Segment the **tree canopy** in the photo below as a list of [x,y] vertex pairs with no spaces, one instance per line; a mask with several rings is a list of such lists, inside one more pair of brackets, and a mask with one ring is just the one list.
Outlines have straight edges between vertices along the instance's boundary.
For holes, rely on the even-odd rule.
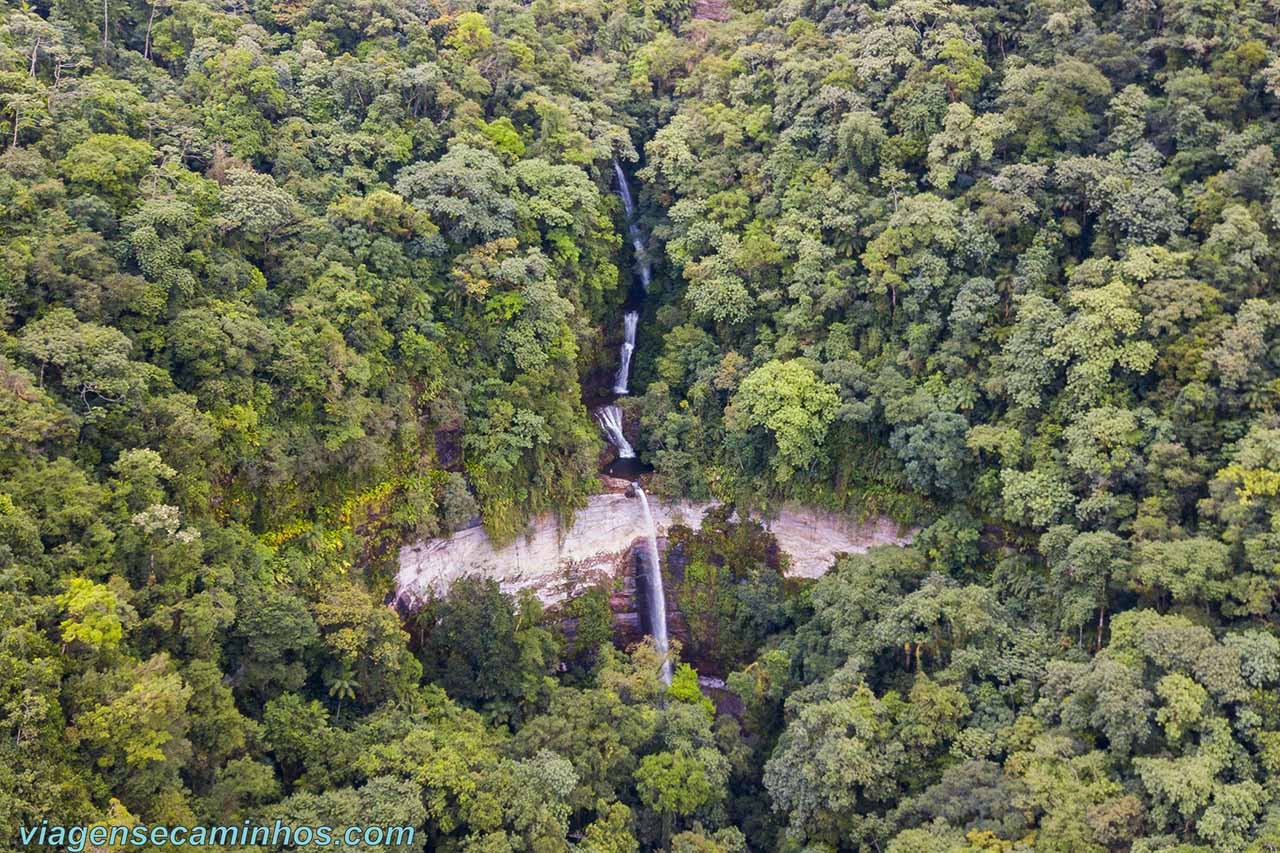
[[[39,824],[399,823],[419,830],[416,848],[446,851],[1267,851],[1280,843],[1280,302],[1273,290],[1280,265],[1280,22],[1271,2],[635,0],[429,1],[33,0],[0,8],[0,851],[18,848],[17,827]],[[399,546],[481,524],[494,542],[509,542],[543,512],[568,518],[599,490],[607,450],[588,409],[611,388],[625,308],[641,312],[624,418],[654,498],[722,502],[700,530],[674,528],[665,555],[681,643],[670,689],[652,643],[616,648],[608,581],[552,609],[484,577],[466,579],[407,613],[392,608]],[[914,530],[913,545],[845,555],[819,580],[794,579],[767,528],[781,507],[798,503],[851,518],[886,516]],[[635,190],[634,216],[615,195],[616,167]],[[647,294],[631,287],[636,264],[653,271]]]

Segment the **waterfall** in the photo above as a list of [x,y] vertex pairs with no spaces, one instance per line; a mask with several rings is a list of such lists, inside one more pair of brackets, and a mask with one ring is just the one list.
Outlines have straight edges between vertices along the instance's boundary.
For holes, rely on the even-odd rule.
[[624,340],[621,348],[620,365],[616,375],[613,390],[615,394],[624,395],[628,394],[628,385],[630,365],[635,346],[636,335],[639,317],[639,312],[635,310],[629,310],[624,315]]
[[606,405],[595,410],[595,416],[610,442],[618,449],[618,455],[620,459],[628,459],[635,458],[635,453],[633,448],[627,440],[623,432],[622,410],[616,405]]
[[635,253],[636,271],[644,291],[648,291],[651,281],[651,268],[642,233],[638,224],[634,218],[634,204],[625,173],[616,158],[612,161],[618,185],[618,193],[623,205],[628,224],[628,231]]
[[671,685],[672,669],[669,661],[665,659],[669,649],[664,586],[662,577],[656,530],[646,493],[637,482],[634,487],[636,495],[640,500],[647,530],[646,546],[647,556],[645,562],[648,569],[649,579],[648,592],[649,618],[657,651],[664,657],[661,673],[664,684]]
[[[648,574],[648,614],[656,650],[663,656],[661,679],[669,686],[672,681],[672,668],[666,657],[669,649],[666,606],[656,528],[646,494],[637,480],[634,484],[635,493],[641,503],[646,531],[646,556],[644,560]],[[615,157],[613,167],[617,182],[617,191],[625,212],[628,234],[635,253],[635,271],[643,292],[647,294],[651,281],[651,268],[643,235],[635,218],[634,202],[625,173]],[[635,347],[640,312],[634,308],[624,312],[624,334],[619,366],[612,391],[618,395],[627,395],[630,366]],[[611,404],[597,409],[594,414],[610,441],[618,450],[618,460],[635,459],[635,452],[623,433],[622,413],[620,407]],[[638,480],[639,470],[629,478]]]
[[651,281],[651,266],[649,262],[642,243],[638,237],[633,238],[633,245],[636,251],[636,269],[641,281],[642,287],[646,294],[649,289]]
[[624,206],[624,211],[629,223],[632,218],[634,209],[633,201],[625,174],[616,158],[613,161],[613,166],[618,183],[618,192]]

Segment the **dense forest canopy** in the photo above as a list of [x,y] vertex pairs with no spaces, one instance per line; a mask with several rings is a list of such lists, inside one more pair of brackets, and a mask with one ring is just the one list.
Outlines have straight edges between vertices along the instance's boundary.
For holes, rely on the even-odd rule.
[[[1280,298],[1280,6],[1273,0],[729,0],[28,0],[4,2],[0,34],[0,850],[18,850],[18,826],[40,823],[407,824],[420,828],[413,848],[444,851],[893,851],[1266,851],[1280,849]],[[725,503],[701,530],[672,535],[688,562],[675,591],[689,616],[691,658],[720,665],[736,701],[712,703],[687,662],[664,689],[653,645],[614,649],[607,589],[591,589],[555,611],[472,578],[406,616],[387,606],[401,543],[448,534],[480,518],[494,540],[510,540],[535,513],[573,514],[596,490],[604,443],[585,403],[609,384],[634,257],[613,185],[615,160],[632,177],[653,269],[625,411],[654,493]],[[845,557],[816,583],[787,582],[764,529],[743,519],[789,500],[855,514],[885,513],[920,528],[914,545]]]

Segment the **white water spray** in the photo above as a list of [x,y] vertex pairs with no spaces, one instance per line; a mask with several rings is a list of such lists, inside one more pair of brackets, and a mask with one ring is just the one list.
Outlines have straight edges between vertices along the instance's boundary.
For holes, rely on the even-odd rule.
[[645,562],[649,573],[648,596],[649,619],[656,649],[663,658],[661,677],[664,683],[669,686],[672,681],[672,670],[670,661],[666,659],[669,648],[665,594],[660,562],[656,528],[645,492],[637,482],[634,487],[635,492],[640,501],[647,531],[646,544],[647,558]]
[[635,458],[635,452],[623,433],[623,426],[622,411],[618,405],[606,405],[595,410],[595,416],[610,442],[618,449],[618,458],[623,459]]
[[639,311],[631,310],[624,313],[624,337],[620,357],[620,365],[616,375],[613,390],[615,394],[624,395],[628,394],[628,384],[631,359],[634,351],[639,317]]
[[633,201],[625,174],[616,158],[613,161],[613,166],[618,183],[618,191],[624,206],[624,211],[629,222],[633,215],[634,206]]
[[625,174],[618,161],[614,158],[613,165],[618,186],[618,195],[622,201],[628,225],[628,231],[635,253],[636,271],[645,292],[648,291],[651,281],[651,265],[649,261],[642,233],[638,224],[634,219],[634,203]]

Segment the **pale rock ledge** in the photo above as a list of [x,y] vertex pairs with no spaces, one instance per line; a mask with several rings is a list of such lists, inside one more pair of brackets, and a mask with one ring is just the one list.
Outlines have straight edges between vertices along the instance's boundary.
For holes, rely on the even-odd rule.
[[[502,548],[495,548],[481,526],[461,530],[449,537],[415,543],[401,548],[397,587],[397,601],[411,601],[448,588],[456,579],[470,574],[494,578],[507,593],[532,588],[545,604],[557,604],[589,585],[615,578],[633,543],[647,534],[638,501],[623,494],[596,494],[576,515],[567,531],[554,513],[535,518],[524,535]],[[790,505],[765,524],[789,559],[788,577],[816,578],[828,570],[839,553],[862,553],[877,545],[907,545],[915,533],[884,517],[858,522],[845,515]],[[652,500],[652,514],[659,538],[665,536],[674,523],[699,528],[706,512],[717,504]]]

